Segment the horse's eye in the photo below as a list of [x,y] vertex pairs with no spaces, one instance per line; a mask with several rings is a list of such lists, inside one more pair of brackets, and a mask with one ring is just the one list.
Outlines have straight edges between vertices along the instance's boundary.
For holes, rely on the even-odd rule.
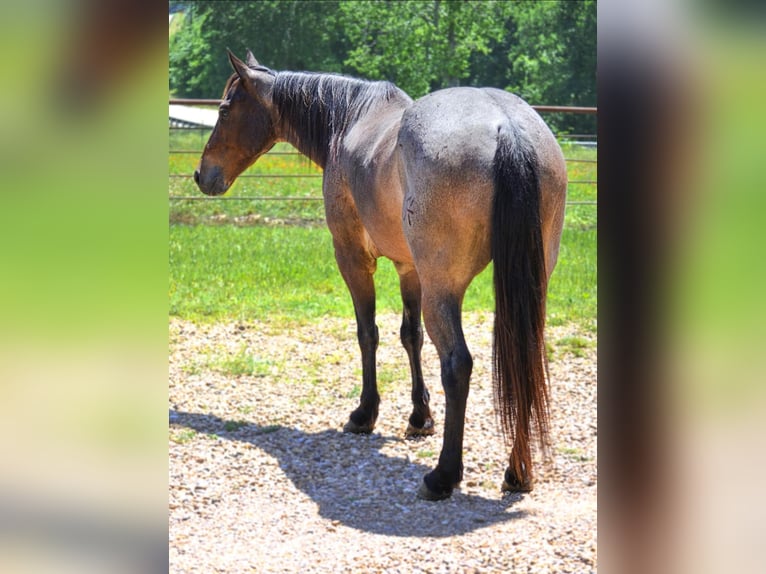
[[221,119],[225,119],[228,117],[229,113],[229,109],[227,108],[220,108],[219,111],[219,115]]

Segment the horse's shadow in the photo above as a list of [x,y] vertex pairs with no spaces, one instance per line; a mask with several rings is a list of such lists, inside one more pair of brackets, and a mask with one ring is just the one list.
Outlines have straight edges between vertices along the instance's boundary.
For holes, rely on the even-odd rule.
[[[444,537],[463,534],[492,525],[523,517],[525,512],[509,510],[520,496],[507,496],[490,499],[455,491],[450,499],[434,503],[418,499],[415,492],[423,476],[430,468],[403,458],[389,456],[379,451],[387,442],[400,439],[378,435],[354,435],[331,430],[311,434],[291,427],[247,425],[231,431],[239,424],[211,415],[170,410],[170,419],[172,423],[202,432],[215,434],[223,439],[250,443],[274,457],[287,477],[318,505],[321,517],[356,529],[372,533],[406,537],[411,536]],[[336,447],[327,449],[328,440]],[[459,507],[461,512],[449,512]]]

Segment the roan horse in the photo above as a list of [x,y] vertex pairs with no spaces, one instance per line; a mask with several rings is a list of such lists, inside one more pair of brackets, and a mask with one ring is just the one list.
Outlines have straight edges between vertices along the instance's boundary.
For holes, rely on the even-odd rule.
[[322,189],[327,223],[332,234],[337,264],[353,298],[363,369],[363,385],[359,407],[351,413],[344,431],[369,434],[375,426],[380,399],[376,384],[376,351],[379,339],[375,318],[374,274],[379,256],[392,260],[399,275],[403,309],[401,339],[411,366],[413,408],[406,435],[433,435],[434,425],[421,369],[421,309],[426,329],[438,352],[446,404],[443,444],[437,467],[425,476],[418,495],[430,501],[449,497],[461,480],[464,419],[472,362],[461,327],[461,308],[465,291],[473,278],[493,260],[496,301],[493,352],[494,401],[506,437],[512,444],[509,465],[504,474],[503,490],[528,491],[532,489],[531,439],[536,435],[545,450],[548,418],[547,367],[543,337],[547,283],[557,259],[564,215],[567,180],[563,154],[551,132],[536,112],[520,98],[501,90],[464,87],[440,90],[414,101],[391,83],[366,81],[330,74],[276,72],[259,64],[249,51],[245,63],[229,52],[234,72],[225,86],[217,121],[193,178],[206,195],[223,195],[238,176],[278,141],[287,141],[324,169]]

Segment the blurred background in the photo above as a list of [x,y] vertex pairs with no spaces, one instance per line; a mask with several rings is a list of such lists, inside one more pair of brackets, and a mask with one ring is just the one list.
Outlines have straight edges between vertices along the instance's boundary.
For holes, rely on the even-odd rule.
[[[0,165],[3,178],[0,199],[0,456],[0,570],[4,572],[166,571],[168,222],[166,109],[168,94],[214,96],[173,68],[173,57],[185,58],[191,69],[208,55],[194,43],[205,38],[206,6],[188,12],[199,32],[165,41],[165,5],[146,1],[40,1],[0,4]],[[763,165],[766,36],[762,8],[757,3],[603,2],[598,3],[600,298],[600,568],[604,571],[762,572],[760,545],[766,531],[762,485],[766,482],[764,388],[766,325],[762,221],[765,205]],[[565,82],[579,61],[565,38],[576,37],[579,20],[563,23],[555,38],[534,32],[523,45],[517,31],[535,25],[531,5],[507,15],[500,33],[476,14],[477,28],[491,33],[471,40],[478,48],[449,67],[383,59],[365,41],[367,29],[332,38],[332,27],[320,21],[267,46],[246,30],[229,47],[239,54],[249,46],[267,66],[340,71],[407,82],[414,95],[444,82],[490,81],[535,99]],[[385,4],[350,3],[333,17],[355,20],[355,10],[380,9]],[[381,13],[378,41],[401,42]],[[593,96],[572,85],[567,103],[593,104]],[[425,44],[458,55],[464,38]],[[319,18],[313,2],[300,9]],[[190,43],[186,52],[175,50],[182,40]],[[456,7],[455,18],[472,18]],[[211,72],[208,85],[222,85]],[[311,50],[296,47],[309,38]]]
[[764,399],[766,320],[761,215],[766,204],[761,163],[766,116],[761,105],[766,94],[764,11],[751,3],[599,2],[599,336],[599,566],[609,572],[758,572],[764,568],[758,542],[766,532],[762,488],[766,476]]
[[167,170],[167,42],[164,35],[165,5],[147,1],[33,1],[0,4],[0,171],[3,180],[0,196],[0,478],[0,572],[147,572],[167,570],[167,447],[167,204],[165,182]]

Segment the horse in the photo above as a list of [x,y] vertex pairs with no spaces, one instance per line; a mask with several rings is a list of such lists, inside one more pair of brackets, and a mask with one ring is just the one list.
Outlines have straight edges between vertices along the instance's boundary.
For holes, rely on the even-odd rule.
[[380,339],[375,320],[375,274],[378,257],[391,259],[398,274],[403,308],[400,337],[410,362],[412,410],[405,433],[407,437],[434,435],[435,428],[421,367],[422,321],[438,353],[446,405],[442,449],[436,467],[424,477],[417,494],[428,501],[448,498],[463,479],[462,450],[465,412],[473,361],[461,327],[461,310],[465,291],[475,276],[493,260],[495,300],[492,370],[494,404],[510,453],[501,490],[527,492],[533,488],[531,444],[537,438],[544,454],[548,452],[549,397],[544,335],[547,284],[558,258],[568,179],[563,154],[553,134],[537,113],[517,95],[494,88],[456,87],[435,91],[415,101],[389,81],[372,82],[334,74],[276,71],[260,64],[248,49],[245,62],[227,51],[233,71],[224,88],[217,120],[193,176],[202,193],[212,196],[224,194],[238,176],[279,141],[286,141],[323,169],[322,190],[326,221],[332,236],[336,262],[353,300],[362,365],[362,389],[358,407],[350,413],[344,432],[370,434],[376,423],[380,398],[376,382],[376,350]]

